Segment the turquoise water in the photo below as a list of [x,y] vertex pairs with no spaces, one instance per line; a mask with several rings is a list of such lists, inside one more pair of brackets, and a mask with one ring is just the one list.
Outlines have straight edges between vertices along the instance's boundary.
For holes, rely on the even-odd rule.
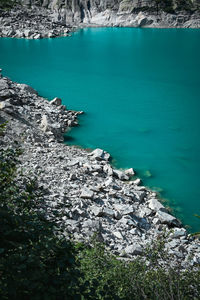
[[191,226],[193,231],[200,228],[199,221],[192,214],[200,212],[200,197],[199,182],[200,160],[200,96],[200,61],[199,57],[200,49],[200,31],[189,29],[152,29],[110,28],[82,29],[69,38],[35,40],[0,39],[0,66],[5,70],[4,74],[19,82],[24,82],[31,85],[38,90],[40,94],[50,99],[56,96],[61,97],[69,109],[85,110],[86,114],[80,118],[81,127],[73,129],[65,140],[69,144],[76,144],[88,148],[102,147],[111,153],[114,159],[113,163],[120,168],[133,167],[146,185],[160,191],[160,196],[175,210],[175,214],[186,224]]

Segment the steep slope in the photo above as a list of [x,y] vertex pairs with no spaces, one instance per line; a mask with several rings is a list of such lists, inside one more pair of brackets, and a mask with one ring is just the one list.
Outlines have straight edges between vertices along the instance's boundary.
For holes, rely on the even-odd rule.
[[[141,11],[147,14],[157,15],[164,11],[166,13],[176,14],[181,12],[185,15],[189,15],[197,11],[200,3],[200,0],[130,0],[22,0],[23,5],[29,6],[36,5],[40,5],[46,8],[50,8],[54,13],[57,20],[66,23],[92,23],[102,25],[112,25],[117,26],[122,25],[128,25],[134,26],[138,25],[133,22],[133,17]],[[145,25],[149,25],[148,21]]]

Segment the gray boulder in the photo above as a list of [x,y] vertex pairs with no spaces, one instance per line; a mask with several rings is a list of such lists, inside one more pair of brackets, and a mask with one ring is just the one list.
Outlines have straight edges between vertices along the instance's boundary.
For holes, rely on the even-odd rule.
[[167,213],[160,210],[156,213],[156,217],[158,217],[158,219],[159,219],[161,223],[166,224],[170,226],[180,226],[180,222],[173,216]]
[[104,160],[108,161],[110,157],[110,154],[105,151],[101,149],[98,148],[96,149],[89,154],[93,158],[97,160]]
[[135,245],[130,245],[125,248],[125,253],[129,255],[141,255],[143,254],[143,250],[141,246],[138,244],[133,244]]
[[59,98],[58,97],[54,98],[54,99],[50,101],[50,104],[54,105],[59,106],[62,104],[62,100]]
[[167,212],[167,210],[157,199],[153,198],[151,199],[150,199],[148,204],[149,208],[155,212],[156,212],[160,210],[164,212]]
[[84,187],[81,192],[81,193],[80,197],[83,198],[88,199],[92,199],[94,195],[94,192],[89,189],[85,187]]

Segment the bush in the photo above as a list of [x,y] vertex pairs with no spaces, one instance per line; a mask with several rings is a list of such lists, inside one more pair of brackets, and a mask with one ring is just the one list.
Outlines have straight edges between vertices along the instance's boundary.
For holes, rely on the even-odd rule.
[[189,269],[186,271],[181,271],[180,266],[172,267],[167,270],[159,262],[161,256],[167,263],[170,258],[167,254],[163,252],[162,248],[163,241],[159,241],[147,250],[146,256],[150,259],[148,264],[144,262],[143,258],[139,258],[131,262],[128,262],[118,259],[107,251],[105,249],[101,243],[94,242],[92,248],[83,247],[79,253],[80,270],[82,274],[81,280],[81,284],[84,288],[86,292],[84,299],[107,299],[111,300],[120,299],[125,300],[162,299],[166,300],[195,299],[199,299],[200,295],[200,271]]
[[35,186],[35,182],[28,179],[23,178],[23,188],[18,184],[19,178],[15,182],[17,157],[21,151],[10,149],[6,150],[0,149],[0,156],[0,234],[0,299],[49,299],[74,299],[78,292],[78,280],[79,274],[75,262],[75,249],[73,244],[65,239],[60,237],[56,237],[54,233],[54,224],[46,220],[44,212],[38,210],[37,197],[39,192]]
[[16,1],[14,0],[0,0],[0,9],[9,9],[13,7],[15,5]]

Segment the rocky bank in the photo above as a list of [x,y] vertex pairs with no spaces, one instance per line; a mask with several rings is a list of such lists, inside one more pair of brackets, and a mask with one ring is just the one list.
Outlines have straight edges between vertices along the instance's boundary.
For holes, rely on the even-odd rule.
[[171,256],[172,265],[180,262],[184,269],[191,265],[200,265],[200,248],[199,241],[188,235],[186,231],[178,220],[168,212],[158,199],[156,193],[149,190],[141,184],[140,180],[134,177],[134,170],[131,168],[127,170],[115,170],[109,162],[110,154],[99,148],[91,152],[75,147],[68,146],[62,142],[64,132],[77,125],[77,116],[82,113],[69,110],[61,103],[61,99],[57,98],[50,101],[39,96],[35,90],[29,86],[16,83],[0,75],[0,123],[8,122],[5,134],[0,137],[0,147],[4,148],[17,146],[23,148],[23,153],[20,157],[20,168],[26,176],[37,178],[38,186],[42,191],[43,196],[39,199],[48,219],[53,219],[59,227],[63,229],[67,236],[71,235],[73,239],[87,242],[95,232],[99,239],[115,254],[125,259],[130,259],[143,255],[145,247],[160,239],[163,235],[167,236],[165,248]]
[[0,9],[0,37],[11,37],[37,39],[50,37],[65,36],[71,31],[77,28],[84,27],[104,26],[123,27],[140,27],[163,28],[200,28],[200,0],[189,1],[171,0],[167,1],[159,0],[124,0],[122,1],[106,0],[43,0],[39,1],[35,0],[20,0],[16,6],[8,10]]

